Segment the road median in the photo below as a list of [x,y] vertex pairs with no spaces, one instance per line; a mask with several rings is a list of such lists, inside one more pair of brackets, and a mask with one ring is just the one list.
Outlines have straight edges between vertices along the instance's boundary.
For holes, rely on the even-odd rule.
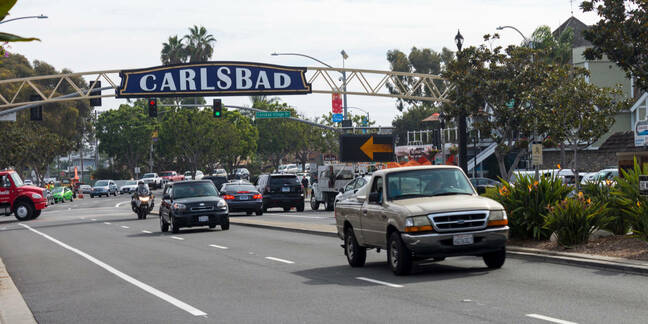
[[9,275],[1,258],[0,260],[0,323],[5,324],[15,324],[13,323],[27,324],[36,323],[32,313],[25,302],[22,296]]

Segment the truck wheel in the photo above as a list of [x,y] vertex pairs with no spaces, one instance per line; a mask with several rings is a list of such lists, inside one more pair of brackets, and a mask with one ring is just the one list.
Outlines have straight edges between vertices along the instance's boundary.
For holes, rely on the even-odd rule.
[[333,211],[334,209],[334,202],[330,200],[327,200],[325,203],[325,210],[328,211]]
[[304,206],[305,208],[304,204],[301,204],[296,207],[297,212],[303,212],[304,210]]
[[284,212],[289,212],[291,208],[289,207],[285,207],[283,208]]
[[316,199],[314,195],[312,195],[311,198],[310,203],[311,209],[316,211],[317,210],[319,209],[320,204]]
[[485,263],[489,269],[498,269],[502,267],[505,262],[506,256],[506,249],[502,247],[502,250],[490,253],[483,255],[483,259]]
[[34,211],[34,214],[33,219],[34,219],[38,218],[41,214],[42,210],[38,210]]
[[388,249],[387,254],[388,262],[394,274],[399,275],[406,275],[410,273],[412,266],[412,262],[411,253],[405,245],[401,239],[399,232],[395,231],[389,236]]
[[165,222],[162,216],[160,216],[160,228],[162,232],[168,232],[169,228],[169,224]]
[[366,259],[366,248],[359,246],[354,234],[353,230],[350,226],[345,232],[345,254],[347,258],[348,262],[351,267],[363,267],[365,263]]
[[22,201],[21,201],[16,204],[16,206],[14,212],[16,218],[21,221],[24,221],[32,219],[34,214],[34,208],[30,203]]

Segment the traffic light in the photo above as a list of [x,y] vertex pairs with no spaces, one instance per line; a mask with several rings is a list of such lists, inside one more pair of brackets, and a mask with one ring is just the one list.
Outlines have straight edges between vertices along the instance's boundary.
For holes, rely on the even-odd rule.
[[158,113],[157,106],[157,99],[155,98],[151,98],[149,99],[148,100],[148,109],[149,117],[153,117],[153,118],[157,117]]
[[[99,90],[101,87],[101,81],[92,81],[94,82],[90,82],[90,86],[92,89],[89,94],[90,96],[101,95],[101,90]],[[94,107],[101,106],[102,102],[101,98],[93,98],[91,99],[90,100],[90,106]]]
[[[33,121],[42,121],[43,119],[42,111],[43,107],[41,103],[40,105],[33,107],[30,108],[30,120]],[[38,95],[31,95],[30,97],[30,101],[39,101],[43,99]]]
[[213,102],[213,116],[216,118],[221,118],[222,116],[222,108],[223,108],[221,99],[214,99]]

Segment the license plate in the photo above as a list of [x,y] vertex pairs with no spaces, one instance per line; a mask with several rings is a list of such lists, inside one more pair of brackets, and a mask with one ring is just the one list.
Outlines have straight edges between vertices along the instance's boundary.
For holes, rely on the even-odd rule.
[[198,218],[199,222],[208,222],[209,220],[209,216],[199,216]]
[[290,187],[283,187],[282,190],[282,192],[290,192]]
[[474,243],[474,239],[472,234],[463,234],[459,235],[454,235],[453,238],[453,245],[469,245]]
[[239,200],[249,200],[249,196],[239,196]]

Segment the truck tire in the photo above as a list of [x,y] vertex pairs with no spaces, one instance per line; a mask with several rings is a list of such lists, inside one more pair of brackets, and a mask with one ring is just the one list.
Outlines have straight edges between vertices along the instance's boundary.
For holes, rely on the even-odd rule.
[[335,206],[334,201],[335,200],[327,199],[325,203],[325,210],[328,211],[333,211]]
[[395,231],[390,235],[388,242],[387,249],[387,261],[395,275],[406,275],[410,273],[412,268],[412,262],[411,253],[402,240],[399,232]]
[[352,228],[348,227],[345,231],[345,242],[344,246],[345,250],[345,254],[348,262],[351,267],[362,267],[365,265],[366,257],[366,248],[359,245],[356,239]]
[[17,202],[14,210],[14,214],[16,218],[20,221],[24,221],[32,219],[34,216],[34,208],[31,204],[31,203],[24,201],[20,201],[18,202]]
[[314,195],[312,195],[311,198],[310,203],[311,209],[315,211],[319,209],[320,204],[316,199]]
[[505,262],[506,256],[506,250],[507,249],[503,248],[499,251],[493,252],[483,255],[483,259],[485,263],[489,269],[498,269],[502,267]]
[[41,214],[42,210],[35,210],[34,213],[33,219],[34,219],[38,218]]
[[305,207],[303,203],[299,205],[296,208],[297,212],[303,212]]

